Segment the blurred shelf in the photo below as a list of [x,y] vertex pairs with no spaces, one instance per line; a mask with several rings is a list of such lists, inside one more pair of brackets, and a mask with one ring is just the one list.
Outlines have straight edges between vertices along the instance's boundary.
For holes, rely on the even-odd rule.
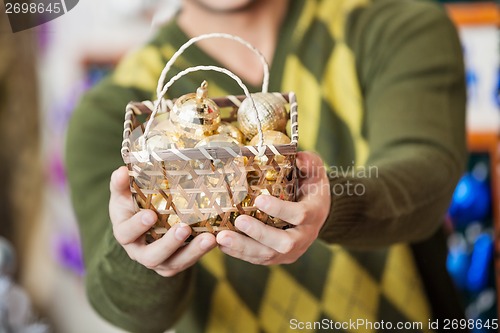
[[[496,280],[497,300],[500,300],[500,134],[496,131],[479,131],[477,132],[469,130],[467,134],[467,144],[469,152],[487,152],[490,156],[491,179],[492,197],[492,201],[495,247],[495,272]],[[500,305],[498,317],[500,318]]]

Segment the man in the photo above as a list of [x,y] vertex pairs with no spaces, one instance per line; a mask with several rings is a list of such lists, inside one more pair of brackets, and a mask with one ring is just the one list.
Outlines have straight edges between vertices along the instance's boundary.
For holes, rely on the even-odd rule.
[[[403,244],[425,240],[437,231],[464,164],[464,86],[461,50],[454,28],[442,10],[431,4],[407,0],[386,0],[232,1],[184,0],[179,14],[148,44],[122,61],[113,74],[84,97],[73,118],[68,133],[67,153],[68,171],[76,212],[79,217],[87,267],[87,290],[91,303],[102,316],[117,325],[134,332],[160,332],[175,325],[177,332],[278,332],[303,329],[373,332],[384,329],[379,323],[404,324],[421,323],[414,331],[428,331],[427,322],[433,318],[460,318],[460,309],[443,266],[444,246],[438,235],[412,248]],[[251,218],[240,216],[235,224],[246,236],[229,231],[201,235],[183,247],[191,229],[183,224],[176,225],[161,239],[147,246],[143,235],[157,218],[149,210],[134,213],[126,170],[123,166],[112,173],[109,194],[107,188],[111,172],[122,164],[119,153],[125,105],[131,100],[151,99],[163,65],[190,36],[221,31],[242,37],[261,50],[271,64],[270,91],[296,91],[299,103],[300,149],[319,153],[300,152],[296,163],[301,171],[301,196],[296,204],[261,195],[255,204],[262,210],[297,226],[287,230],[272,229]],[[180,58],[172,75],[191,65],[223,65],[241,77],[254,92],[263,76],[258,60],[245,48],[227,39],[201,41]],[[171,98],[193,91],[203,79],[210,81],[210,96],[242,94],[229,78],[203,72],[182,79],[168,91]],[[376,173],[339,172],[363,167],[376,169]],[[332,166],[327,173],[322,166]]]

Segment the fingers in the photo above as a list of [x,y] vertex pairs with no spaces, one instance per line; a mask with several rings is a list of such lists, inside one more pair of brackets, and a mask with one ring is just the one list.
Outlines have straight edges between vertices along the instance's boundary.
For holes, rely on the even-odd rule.
[[172,276],[190,267],[209,251],[216,246],[215,236],[210,234],[204,234],[197,237],[186,246],[185,242],[192,231],[190,227],[182,222],[171,227],[163,237],[150,244],[145,244],[144,235],[154,224],[157,220],[157,216],[153,211],[144,209],[137,213],[135,211],[130,189],[128,171],[126,167],[120,167],[112,173],[110,184],[110,194],[109,211],[115,238],[123,247],[127,253],[132,259],[164,276]]
[[217,235],[216,239],[222,252],[239,259],[255,264],[259,264],[268,265],[273,264],[275,259],[280,254],[272,249],[259,243],[255,240],[244,235],[239,234],[233,231],[224,230]]
[[162,276],[172,276],[190,267],[209,251],[216,246],[215,236],[211,234],[205,234],[195,237],[189,244],[185,245],[185,241],[191,233],[191,228],[183,223],[175,225],[161,238],[152,243],[147,245],[137,242],[124,246],[129,256],[143,265],[148,268],[154,270]]
[[171,228],[159,239],[150,244],[146,245],[143,247],[139,247],[140,251],[135,257],[137,261],[138,261],[148,268],[154,268],[162,263],[176,252],[179,248],[183,246],[185,241],[191,233],[191,229],[186,223],[178,223]]
[[[143,210],[138,213],[123,221],[121,220],[111,218],[112,221],[113,233],[117,241],[122,245],[126,245],[134,242],[138,239],[150,229],[157,220],[157,216],[153,211],[149,210]],[[110,210],[110,216],[111,214],[111,208]]]
[[206,233],[196,237],[187,245],[181,248],[175,253],[165,262],[158,266],[155,270],[158,273],[163,276],[172,276],[194,265],[201,257],[212,249],[217,245],[215,237],[213,234]]
[[236,219],[235,224],[238,229],[261,244],[270,248],[282,254],[289,254],[297,248],[296,233],[300,232],[295,229],[283,230],[268,226],[256,219],[246,215],[241,215]]
[[295,225],[301,224],[305,220],[305,216],[303,204],[300,202],[296,202],[284,201],[270,195],[259,195],[255,200],[255,204],[257,208],[265,213],[277,218]]

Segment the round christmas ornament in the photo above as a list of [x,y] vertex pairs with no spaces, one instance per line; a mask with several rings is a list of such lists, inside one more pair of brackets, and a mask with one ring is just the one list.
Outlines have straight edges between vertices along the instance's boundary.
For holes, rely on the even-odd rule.
[[219,109],[215,102],[207,97],[208,93],[208,83],[204,80],[196,92],[184,95],[177,99],[171,111],[170,120],[175,127],[179,136],[179,140],[184,148],[192,148],[197,142],[206,137],[215,134],[221,121]]
[[[289,144],[291,141],[289,137],[285,134],[281,132],[273,130],[265,130],[263,133],[263,139],[264,137],[263,145],[272,145]],[[250,145],[254,146],[258,144],[259,140],[259,135],[256,135],[250,140],[249,145]]]
[[146,146],[149,152],[154,151],[168,149],[177,148],[177,144],[179,143],[179,137],[176,137],[174,133],[168,133],[162,130],[155,130],[150,131],[145,139],[146,141]]
[[[263,132],[263,139],[264,137],[263,145],[272,145],[289,144],[291,141],[289,137],[285,134],[281,132],[272,130],[268,130]],[[265,176],[266,180],[270,181],[274,181],[277,179],[279,172],[275,169],[269,166],[269,169],[265,171]],[[255,161],[261,165],[266,165],[268,161],[268,157],[264,155],[265,156],[257,157],[256,156]],[[284,163],[285,159],[283,155],[277,155],[273,159],[280,165]],[[259,140],[259,135],[256,135],[250,142],[249,144],[254,146],[258,144]]]
[[[238,151],[238,147],[242,144],[232,137],[227,135],[218,134],[216,135],[210,136],[203,139],[194,147],[196,148],[205,147],[209,148],[216,147],[228,147]],[[220,183],[220,174],[224,172],[224,165],[221,161],[213,160],[209,169],[213,168],[214,175],[208,174],[204,176],[208,186],[215,186]],[[236,179],[233,174],[228,174],[223,177],[225,183],[230,187],[236,186]],[[218,195],[218,200],[221,200],[225,202],[229,202],[229,195],[221,191]],[[203,169],[208,165],[199,161],[195,161],[195,169]],[[242,167],[245,159],[241,156],[234,159],[234,163],[238,163]],[[237,202],[242,201],[241,194],[236,195],[232,198]]]
[[241,131],[235,126],[227,122],[221,122],[219,128],[218,126],[217,132],[218,134],[227,135],[237,140],[240,144],[244,144],[244,137]]
[[448,212],[455,226],[462,227],[474,221],[483,220],[488,214],[490,210],[491,198],[491,190],[487,182],[479,180],[470,172],[461,177],[453,194],[451,203]]
[[[208,147],[208,148],[219,147],[232,147],[234,148],[240,146],[240,142],[239,142],[231,136],[220,134],[215,135],[206,137],[199,141],[195,146],[195,148]],[[195,168],[199,169],[203,169],[204,163],[196,159],[193,164]]]
[[265,93],[262,92],[251,94],[251,98],[245,98],[238,109],[237,118],[240,130],[248,139],[253,138],[258,132],[258,124],[260,119],[262,131],[275,130],[283,132],[286,130],[286,126],[288,119],[287,111],[283,99],[271,93]]
[[217,134],[215,135],[209,136],[204,138],[198,142],[195,146],[195,148],[204,147],[224,147],[239,146],[241,145],[239,141],[231,136],[223,134]]
[[169,132],[175,129],[173,125],[170,120],[170,112],[164,112],[163,114],[157,115],[153,121],[151,128],[153,130],[162,130],[168,132]]

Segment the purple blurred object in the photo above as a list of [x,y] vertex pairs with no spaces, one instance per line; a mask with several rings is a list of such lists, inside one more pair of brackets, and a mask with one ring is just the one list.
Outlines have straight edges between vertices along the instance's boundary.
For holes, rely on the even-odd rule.
[[51,30],[51,25],[50,23],[46,23],[41,25],[36,28],[38,40],[38,47],[39,51],[44,52],[46,52],[50,44],[51,40],[50,36]]
[[65,190],[65,188],[67,181],[65,167],[62,158],[61,153],[57,151],[49,154],[49,160],[47,168],[48,176],[50,183],[62,190]]
[[56,257],[59,263],[64,267],[74,272],[79,276],[84,276],[85,270],[79,237],[73,234],[61,234],[58,236],[56,236],[55,243],[56,253]]

